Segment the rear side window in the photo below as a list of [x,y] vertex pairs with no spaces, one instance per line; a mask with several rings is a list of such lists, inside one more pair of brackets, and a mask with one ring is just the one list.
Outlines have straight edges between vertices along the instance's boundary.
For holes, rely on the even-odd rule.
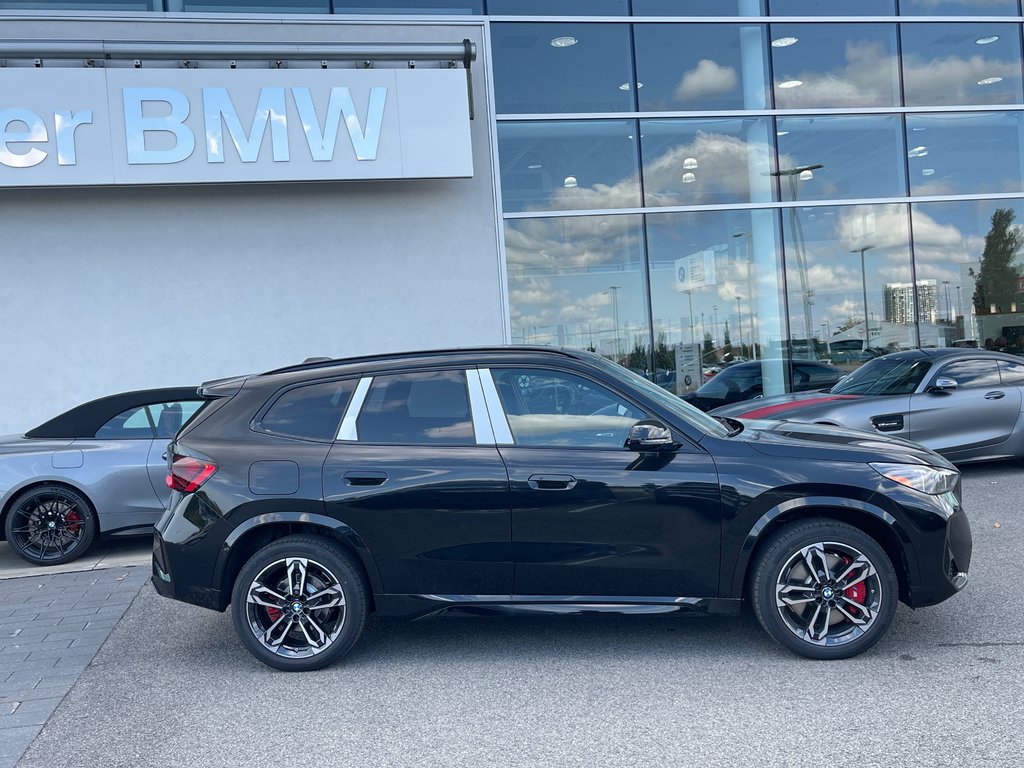
[[357,422],[359,442],[387,444],[418,445],[472,445],[475,441],[465,371],[439,371],[375,376]]
[[334,440],[345,409],[357,384],[356,380],[327,381],[293,388],[285,391],[277,398],[259,421],[259,427],[264,431],[285,436],[326,441]]
[[137,406],[119,414],[107,422],[96,432],[95,437],[101,439],[153,439],[154,431],[146,406]]

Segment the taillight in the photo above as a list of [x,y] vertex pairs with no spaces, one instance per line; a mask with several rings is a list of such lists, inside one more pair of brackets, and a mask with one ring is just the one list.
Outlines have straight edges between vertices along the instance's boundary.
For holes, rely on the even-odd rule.
[[186,456],[182,456],[175,454],[172,458],[170,473],[166,477],[166,485],[173,490],[186,493],[195,492],[218,470],[216,464]]

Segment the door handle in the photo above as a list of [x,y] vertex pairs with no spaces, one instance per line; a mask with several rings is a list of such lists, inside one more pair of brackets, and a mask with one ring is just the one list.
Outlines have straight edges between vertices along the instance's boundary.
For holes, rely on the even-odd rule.
[[373,486],[380,486],[386,481],[388,477],[386,472],[378,471],[362,471],[360,472],[347,472],[344,476],[346,483],[350,486],[360,486],[364,487]]
[[570,475],[533,474],[528,479],[528,483],[530,487],[536,490],[570,490],[576,486],[577,482],[576,478]]
[[988,400],[996,400],[1005,397],[1005,393],[1001,391],[993,391],[985,394],[984,398]]

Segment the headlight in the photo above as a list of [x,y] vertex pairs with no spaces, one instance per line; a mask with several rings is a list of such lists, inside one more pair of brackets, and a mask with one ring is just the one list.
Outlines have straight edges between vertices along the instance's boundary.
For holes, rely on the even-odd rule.
[[959,471],[929,466],[910,464],[870,463],[871,467],[881,475],[895,482],[930,495],[940,495],[952,492],[955,488],[960,475]]

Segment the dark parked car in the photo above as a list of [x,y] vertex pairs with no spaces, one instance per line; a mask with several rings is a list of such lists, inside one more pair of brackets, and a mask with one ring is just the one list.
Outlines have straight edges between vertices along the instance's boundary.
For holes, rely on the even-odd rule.
[[714,415],[752,419],[780,419],[836,425],[914,440],[958,463],[1024,457],[1024,359],[1007,354],[967,348],[905,350],[868,361],[828,392],[809,395],[784,395],[715,409]]
[[78,406],[23,434],[0,437],[0,528],[15,553],[30,563],[44,565],[65,563],[82,555],[97,536],[148,534],[163,511],[170,493],[165,484],[167,442],[201,403],[194,387],[150,389],[108,396]]
[[[694,392],[683,394],[682,399],[702,410],[707,411],[729,404],[759,397],[763,394],[763,373],[765,361],[748,361],[723,368]],[[791,377],[790,390],[796,392],[826,389],[835,385],[844,374],[841,370],[829,364],[814,361],[794,360],[790,361],[767,361],[769,365],[776,364]]]
[[683,610],[734,614],[748,598],[763,626],[782,645],[809,658],[834,659],[856,655],[875,644],[891,624],[899,599],[916,608],[941,602],[965,586],[971,553],[971,530],[961,505],[959,473],[944,458],[913,444],[830,427],[782,424],[761,430],[715,420],[642,377],[588,352],[522,347],[389,355],[302,365],[201,386],[206,405],[170,445],[171,502],[154,535],[153,584],[164,595],[220,611],[229,607],[241,641],[260,661],[285,670],[317,669],[343,656],[359,638],[370,610],[385,616],[419,617],[453,611],[662,613]]

